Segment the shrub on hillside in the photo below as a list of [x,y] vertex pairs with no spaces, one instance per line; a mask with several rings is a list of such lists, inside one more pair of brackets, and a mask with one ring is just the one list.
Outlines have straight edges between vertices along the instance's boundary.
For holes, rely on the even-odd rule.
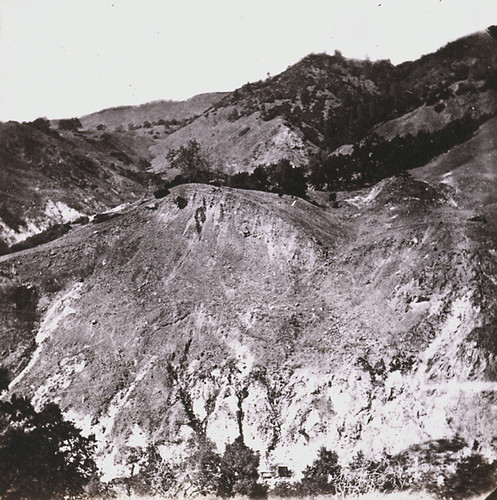
[[13,396],[10,401],[0,401],[0,497],[5,498],[27,498],[48,499],[79,495],[84,494],[85,487],[96,473],[96,467],[93,457],[95,437],[83,437],[78,429],[70,422],[65,420],[59,407],[55,404],[49,403],[40,411],[36,411],[29,400],[23,397]]
[[413,474],[412,465],[407,454],[401,454],[393,456],[385,454],[380,458],[375,460],[369,460],[365,458],[361,451],[354,458],[347,468],[342,470],[340,477],[336,485],[336,491],[342,495],[349,496],[367,494],[374,492],[384,492],[402,491],[416,487]]
[[177,149],[170,149],[165,158],[169,161],[171,167],[179,169],[183,174],[187,178],[193,179],[199,176],[199,173],[209,169],[209,165],[201,146],[199,142],[194,139],[190,139],[186,145],[184,145]]
[[71,227],[71,223],[65,223],[63,224],[55,224],[43,231],[27,238],[20,242],[16,243],[9,247],[8,251],[4,253],[12,253],[31,248],[33,248],[39,245],[55,240],[70,231]]
[[47,133],[51,131],[50,121],[48,119],[40,117],[31,122],[28,122],[27,125],[37,129],[43,132]]
[[38,118],[31,122],[23,122],[23,124],[36,129],[50,136],[55,137],[59,137],[59,133],[55,130],[51,128],[51,125],[49,120],[45,118]]
[[227,445],[221,461],[221,469],[222,471],[220,481],[219,494],[224,497],[230,497],[234,495],[245,495],[251,498],[261,498],[266,496],[267,491],[265,487],[258,483],[258,477],[259,455],[245,445],[242,438],[238,437],[233,443]]
[[341,468],[338,462],[338,457],[336,453],[323,447],[318,451],[318,456],[311,466],[308,466],[303,473],[303,477],[300,483],[300,488],[302,493],[311,495],[318,494],[335,494],[337,490],[337,484],[339,480],[341,472]]
[[245,445],[241,437],[237,438],[233,443],[227,444],[225,451],[222,456],[215,451],[215,445],[205,437],[201,436],[196,443],[192,443],[193,451],[187,463],[187,467],[191,470],[190,478],[193,486],[198,494],[213,494],[225,498],[237,495],[243,495],[252,498],[261,498],[266,496],[267,488],[258,483],[258,477],[259,455]]
[[485,493],[496,487],[497,483],[497,462],[490,463],[479,454],[474,453],[466,457],[460,459],[453,474],[444,474],[442,483],[432,483],[430,489],[441,498],[451,498],[455,500],[460,500]]
[[81,128],[82,128],[82,124],[80,120],[77,118],[73,118],[69,119],[63,119],[59,120],[58,125],[59,130],[62,130],[75,131]]
[[303,169],[292,166],[290,162],[285,158],[276,164],[271,165],[267,167],[268,177],[268,184],[271,186],[272,190],[281,194],[288,194],[304,198],[306,193],[306,181]]
[[229,186],[242,189],[249,189],[273,192],[280,194],[287,194],[305,198],[307,185],[305,175],[302,168],[292,166],[288,159],[282,159],[278,163],[265,166],[258,166],[251,174],[247,172],[241,172],[233,175],[229,180]]
[[153,496],[164,495],[177,485],[176,472],[160,455],[156,446],[151,444],[144,448],[132,448],[128,460],[131,468],[129,477],[116,481],[114,486],[119,487],[120,484],[124,484],[128,496]]
[[192,485],[198,493],[203,495],[210,494],[218,494],[220,488],[221,466],[221,456],[215,450],[215,444],[202,436],[196,443],[191,443],[193,451],[187,461],[187,468],[192,471],[190,477]]

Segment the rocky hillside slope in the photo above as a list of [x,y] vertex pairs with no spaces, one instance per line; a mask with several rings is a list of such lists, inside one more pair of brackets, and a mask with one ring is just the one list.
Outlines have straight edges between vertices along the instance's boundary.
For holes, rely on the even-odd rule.
[[63,224],[83,216],[102,212],[118,205],[140,199],[156,185],[156,179],[146,170],[149,164],[146,158],[140,155],[137,141],[133,142],[117,134],[59,130],[51,127],[48,121],[41,119],[29,124],[21,124],[14,122],[0,124],[0,249],[4,250],[8,246],[41,232],[56,224]]
[[322,445],[337,451],[345,464],[360,450],[368,457],[405,452],[419,458],[420,448],[434,453],[424,469],[451,454],[443,443],[457,442],[459,450],[476,450],[485,456],[495,456],[496,348],[495,344],[496,250],[495,234],[487,234],[479,213],[464,207],[464,197],[448,186],[431,185],[406,177],[387,179],[373,188],[341,200],[339,208],[316,207],[298,198],[198,185],[176,186],[168,197],[123,211],[114,219],[81,227],[46,245],[0,258],[2,305],[2,364],[12,372],[11,390],[31,394],[37,403],[54,399],[76,421],[99,438],[100,464],[107,477],[130,475],[130,456],[152,442],[170,464],[180,464],[199,435],[206,434],[221,450],[242,432],[247,445],[261,452],[263,468],[269,470],[284,463],[297,477]]
[[[151,446],[183,485],[192,477],[188,460],[208,437],[219,453],[238,437],[261,455],[260,471],[274,485],[281,469],[297,481],[322,447],[336,451],[341,465],[351,471],[359,459],[399,465],[401,484],[436,484],[456,471],[457,463],[467,457],[496,460],[497,345],[496,340],[497,272],[495,47],[486,35],[476,33],[417,61],[394,67],[388,62],[349,61],[339,54],[310,56],[280,75],[225,95],[192,100],[192,106],[166,112],[158,103],[138,109],[107,110],[70,130],[45,120],[0,125],[2,249],[58,223],[61,231],[0,257],[0,363],[11,375],[10,393],[28,394],[38,406],[53,400],[88,433],[96,434],[98,462],[105,480],[135,476]],[[162,190],[158,200],[149,195],[171,173],[167,153],[192,139],[199,142],[211,168],[230,174],[285,160],[296,165],[310,165],[301,197],[204,184],[184,184]],[[159,117],[163,113],[184,112],[186,119]],[[188,114],[194,109],[203,109],[199,118]],[[118,119],[124,127],[113,131]]]

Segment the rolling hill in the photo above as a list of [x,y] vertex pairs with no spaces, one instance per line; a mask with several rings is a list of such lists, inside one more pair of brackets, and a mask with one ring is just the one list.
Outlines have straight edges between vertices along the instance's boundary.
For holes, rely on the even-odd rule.
[[226,93],[218,92],[220,93],[201,94],[184,101],[156,101],[137,106],[125,106],[103,110],[99,112],[84,116],[80,118],[82,124],[84,129],[95,129],[98,127],[108,129],[116,129],[120,127],[134,127],[139,128],[144,127],[145,122],[153,123],[161,120],[168,121],[184,122],[201,114],[207,109],[224,97]]
[[2,166],[0,188],[0,246],[2,250],[11,245],[33,236],[57,224],[63,224],[85,216],[108,210],[118,205],[138,200],[157,186],[157,179],[147,171],[148,161],[138,153],[133,143],[119,136],[109,134],[74,131],[59,131],[50,127],[48,122],[41,119],[28,125],[14,122],[0,124],[0,159]]
[[[96,454],[102,481],[119,493],[201,494],[210,491],[205,482],[207,462],[238,440],[260,454],[259,479],[281,494],[295,492],[322,448],[336,452],[341,474],[335,489],[347,494],[408,489],[434,495],[483,493],[495,483],[497,368],[497,323],[496,130],[495,47],[485,34],[474,34],[415,61],[395,67],[388,62],[353,61],[336,55],[310,55],[278,76],[246,86],[231,93],[200,96],[186,103],[159,103],[104,111],[81,119],[82,126],[68,131],[42,120],[27,124],[7,123],[0,126],[3,237],[6,254],[0,257],[0,362],[12,381],[4,397],[25,393],[39,407],[49,400],[58,403],[66,416],[98,440]],[[236,175],[280,162],[288,172],[302,171],[303,196],[230,187]],[[169,152],[196,140],[217,186],[196,179],[155,191],[179,172],[171,169]],[[47,228],[55,222],[64,230],[22,248],[6,246]],[[480,490],[449,488],[470,477],[480,480]],[[168,486],[154,490],[155,481],[168,479]]]
[[221,99],[199,117],[165,137],[160,137],[151,149],[153,169],[157,172],[167,172],[168,164],[166,154],[172,148],[177,148],[193,138],[202,144],[214,168],[230,171],[253,170],[256,165],[276,163],[284,157],[297,166],[308,166],[310,160],[318,151],[330,153],[345,145],[358,144],[373,134],[387,141],[409,133],[415,136],[421,131],[431,133],[442,129],[455,120],[468,116],[477,121],[483,121],[496,113],[496,66],[495,44],[487,34],[477,33],[447,45],[435,53],[395,67],[388,61],[369,62],[346,59],[339,52],[332,56],[325,54],[310,55],[281,74],[263,81],[248,84]]

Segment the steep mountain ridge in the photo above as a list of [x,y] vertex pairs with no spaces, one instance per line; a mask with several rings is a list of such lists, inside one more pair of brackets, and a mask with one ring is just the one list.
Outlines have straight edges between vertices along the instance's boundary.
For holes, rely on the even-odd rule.
[[297,166],[307,166],[318,148],[329,153],[343,145],[357,143],[373,133],[387,140],[403,135],[437,131],[456,120],[467,116],[479,121],[496,113],[496,59],[494,41],[485,33],[477,33],[451,43],[434,53],[423,57],[416,61],[394,66],[388,61],[361,61],[346,59],[338,51],[335,55],[317,54],[308,56],[279,75],[254,83],[249,83],[218,101],[199,118],[164,137],[157,138],[157,144],[151,148],[153,157],[152,164],[156,172],[167,172],[168,164],[166,154],[169,149],[178,147],[194,137],[208,150],[213,168],[231,171],[252,170],[254,166],[287,158]]

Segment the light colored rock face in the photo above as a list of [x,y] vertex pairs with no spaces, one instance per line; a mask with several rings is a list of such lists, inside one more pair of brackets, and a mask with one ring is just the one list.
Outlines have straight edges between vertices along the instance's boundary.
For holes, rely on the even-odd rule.
[[112,136],[101,132],[73,132],[50,129],[43,131],[29,125],[10,122],[0,124],[0,162],[1,166],[0,197],[0,251],[11,245],[44,231],[55,225],[70,222],[80,217],[105,211],[124,203],[135,201],[147,192],[150,177],[145,171],[146,161],[126,143],[126,139],[119,135]]
[[[188,452],[188,438],[204,432],[221,451],[242,432],[248,446],[261,452],[263,466],[285,463],[298,475],[314,458],[321,445],[337,451],[345,464],[360,449],[367,456],[401,452],[414,445],[457,436],[489,455],[494,452],[491,436],[495,435],[496,351],[493,341],[492,313],[497,295],[493,242],[483,235],[481,223],[468,221],[471,212],[454,206],[446,191],[429,190],[418,181],[397,179],[383,182],[334,209],[319,208],[301,200],[262,193],[194,185],[174,188],[168,197],[131,210],[107,222],[85,226],[53,242],[23,254],[0,258],[1,283],[7,297],[10,287],[30,284],[37,291],[36,320],[24,336],[3,346],[8,364],[17,376],[11,390],[30,393],[38,404],[54,399],[88,432],[94,432],[99,440],[100,463],[107,479],[126,474],[128,453],[154,442],[169,461],[180,462]],[[17,321],[14,308],[5,310],[5,331]],[[406,198],[404,182],[409,184],[411,196]],[[178,196],[188,203],[181,210]]]
[[56,224],[62,224],[73,221],[84,215],[80,212],[70,207],[62,201],[53,202],[50,198],[46,204],[44,210],[39,212],[32,218],[27,217],[24,221],[26,226],[21,226],[16,229],[11,228],[0,219],[0,238],[9,245],[15,244],[43,231]]
[[179,172],[170,170],[169,164],[166,158],[167,152],[185,145],[189,140],[194,139],[199,142],[212,168],[231,174],[243,171],[252,172],[257,165],[270,165],[286,158],[295,166],[306,166],[311,155],[317,151],[317,147],[305,141],[300,130],[295,130],[288,126],[280,116],[266,122],[261,116],[261,112],[255,112],[247,116],[242,116],[234,122],[230,121],[229,116],[237,108],[231,107],[225,107],[204,115],[165,138],[157,142],[150,150],[153,157],[152,168],[156,172],[173,177]]
[[298,167],[308,164],[309,158],[310,146],[304,142],[302,132],[293,130],[281,123],[274,131],[273,135],[268,138],[263,144],[259,144],[256,148],[253,155],[252,161],[254,165],[266,165],[275,164],[284,159],[288,159],[293,165]]

